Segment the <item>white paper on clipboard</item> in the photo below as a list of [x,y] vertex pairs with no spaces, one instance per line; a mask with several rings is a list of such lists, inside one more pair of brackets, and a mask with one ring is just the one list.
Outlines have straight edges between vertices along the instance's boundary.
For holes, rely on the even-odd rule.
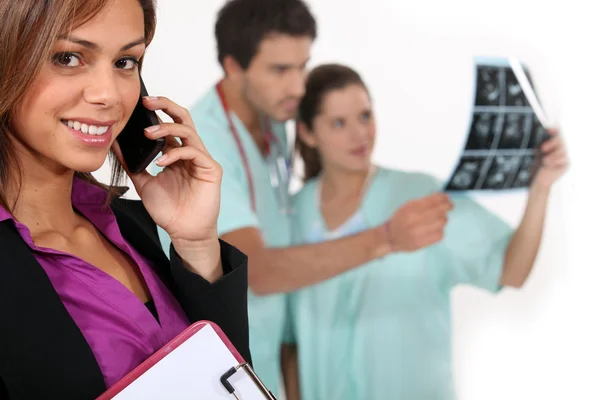
[[[198,399],[231,400],[236,398],[227,392],[220,382],[220,377],[233,366],[237,366],[238,362],[211,326],[207,326],[197,332],[158,362],[114,397],[115,400],[161,400],[168,399],[187,400]],[[265,397],[248,374],[243,370],[239,370],[228,381],[236,388],[235,392],[239,399],[248,400],[265,400]]]

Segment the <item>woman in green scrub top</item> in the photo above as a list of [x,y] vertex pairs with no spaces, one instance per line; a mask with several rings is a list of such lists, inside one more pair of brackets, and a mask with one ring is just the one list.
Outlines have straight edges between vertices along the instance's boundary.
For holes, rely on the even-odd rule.
[[494,293],[506,286],[521,287],[530,273],[539,248],[549,194],[552,186],[568,167],[564,145],[554,130],[542,147],[542,165],[530,187],[526,211],[517,229],[513,230],[506,223],[465,195],[450,195],[452,209],[441,213],[434,206],[440,195],[441,184],[429,175],[373,166],[371,156],[376,128],[369,93],[360,76],[348,67],[337,65],[323,65],[312,71],[308,77],[306,94],[300,105],[297,146],[305,164],[305,184],[294,200],[295,213],[294,228],[295,244],[320,242],[354,234],[368,228],[401,229],[397,226],[386,226],[386,220],[402,205],[406,213],[406,247],[393,249],[389,255],[347,273],[289,295],[289,321],[285,341],[297,347],[297,365],[287,365],[288,372],[298,369],[299,387],[288,386],[288,397],[306,400],[366,400],[400,399],[421,400],[455,399],[452,371],[451,348],[450,291],[458,284],[470,284]]

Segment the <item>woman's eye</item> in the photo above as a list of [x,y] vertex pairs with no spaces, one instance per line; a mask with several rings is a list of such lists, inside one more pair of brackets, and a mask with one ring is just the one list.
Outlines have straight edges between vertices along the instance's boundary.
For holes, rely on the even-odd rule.
[[366,112],[362,114],[361,114],[360,118],[361,122],[369,122],[371,118],[371,114],[370,112]]
[[115,63],[115,66],[120,69],[129,70],[135,69],[139,64],[139,61],[133,58],[122,58]]
[[333,124],[334,128],[343,128],[344,124],[344,121],[340,119],[336,119]]
[[77,54],[71,53],[59,53],[55,55],[54,54],[53,59],[54,63],[58,65],[72,68],[73,67],[77,67],[81,65],[81,60]]

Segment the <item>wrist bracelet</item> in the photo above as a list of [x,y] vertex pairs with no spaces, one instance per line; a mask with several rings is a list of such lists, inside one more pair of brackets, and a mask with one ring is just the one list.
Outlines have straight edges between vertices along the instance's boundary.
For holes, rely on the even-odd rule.
[[386,238],[391,250],[393,251],[394,247],[391,235],[391,221],[389,220],[384,224],[384,228],[386,233]]

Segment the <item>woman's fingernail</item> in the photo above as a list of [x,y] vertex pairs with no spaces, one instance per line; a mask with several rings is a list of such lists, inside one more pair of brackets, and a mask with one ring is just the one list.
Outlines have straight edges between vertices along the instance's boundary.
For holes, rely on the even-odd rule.
[[167,157],[167,155],[162,155],[162,156],[158,158],[155,162],[157,164],[159,164],[165,161]]
[[148,100],[153,101],[158,100],[158,97],[154,96],[145,96],[144,98]]
[[160,127],[159,125],[155,125],[153,126],[152,126],[145,128],[145,131],[149,133],[151,133],[157,131]]

